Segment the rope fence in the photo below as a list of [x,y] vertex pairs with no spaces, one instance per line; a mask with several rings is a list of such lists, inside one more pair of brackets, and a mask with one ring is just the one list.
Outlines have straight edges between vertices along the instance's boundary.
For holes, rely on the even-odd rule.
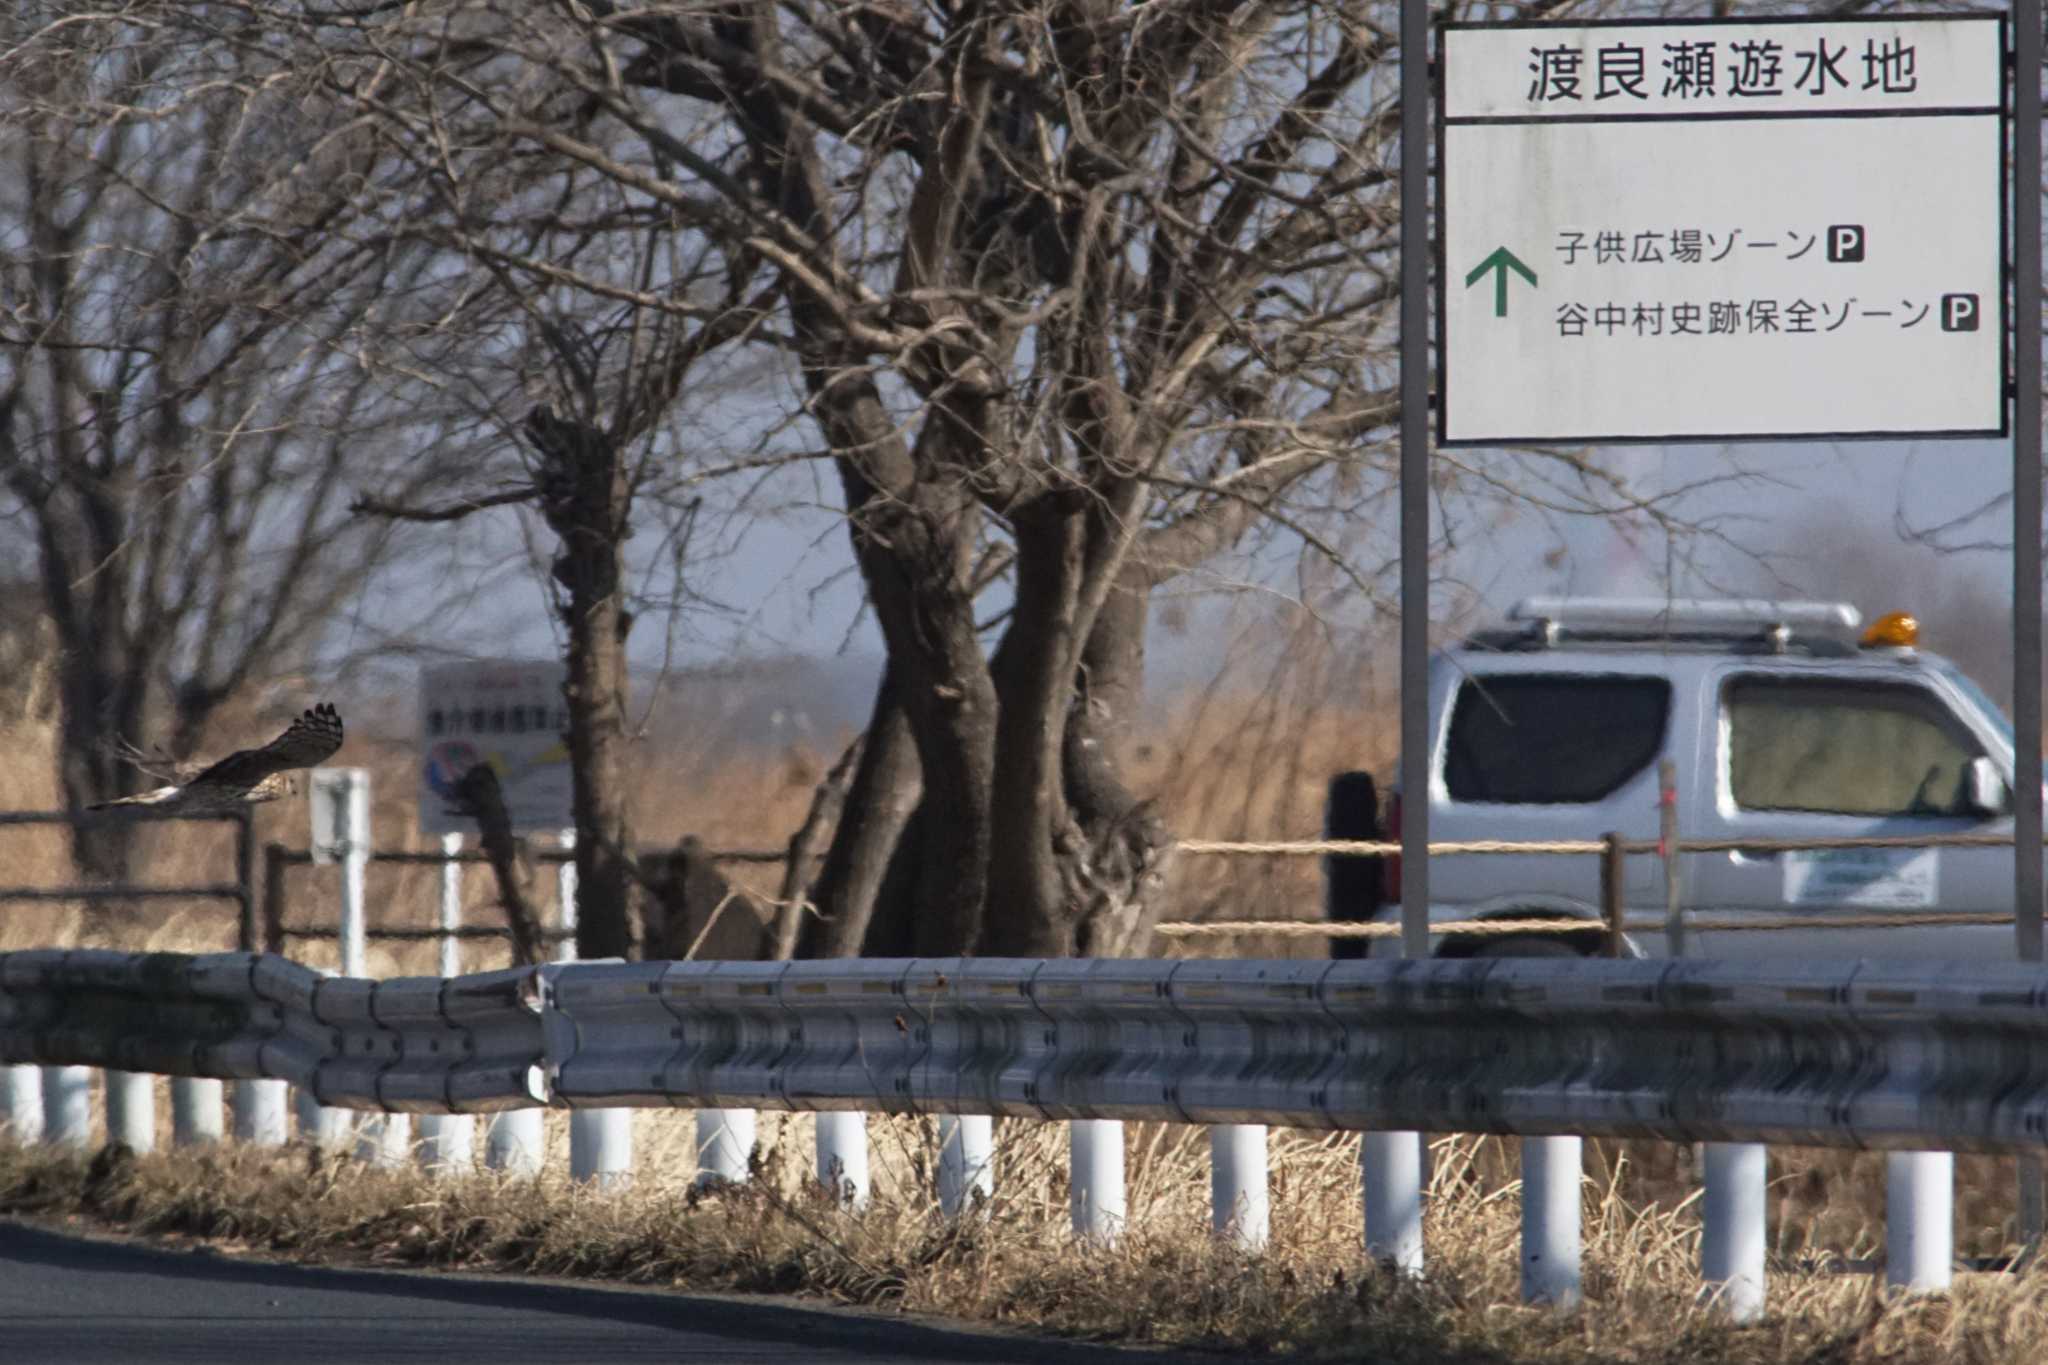
[[[1763,854],[1869,849],[2010,848],[2016,845],[2012,834],[1957,833],[1948,835],[1856,836],[1829,838],[1628,840],[1614,833],[1597,840],[1504,841],[1476,840],[1430,842],[1426,847],[1430,857],[1480,855],[1597,856],[1601,858],[1601,916],[1478,919],[1432,922],[1427,929],[1431,935],[1474,937],[1605,934],[1607,955],[1624,955],[1626,934],[1668,930],[1669,917],[1627,916],[1623,904],[1622,872],[1627,856],[1736,852]],[[2017,917],[2011,912],[1949,912],[1903,911],[1876,913],[1689,917],[1682,922],[1687,932],[1764,932],[1798,930],[2012,925]],[[1398,923],[1321,920],[1167,921],[1154,926],[1154,933],[1170,941],[1264,935],[1281,938],[1374,939],[1400,937],[1404,928]],[[1176,852],[1200,856],[1289,857],[1323,856],[1392,857],[1404,852],[1400,842],[1383,840],[1236,841],[1189,839],[1176,843]]]

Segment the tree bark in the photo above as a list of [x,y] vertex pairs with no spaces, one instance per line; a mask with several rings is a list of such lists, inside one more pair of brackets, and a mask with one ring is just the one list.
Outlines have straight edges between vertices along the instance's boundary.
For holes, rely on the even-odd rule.
[[902,840],[921,792],[920,767],[907,719],[899,703],[894,669],[886,667],[879,685],[858,765],[822,869],[810,893],[818,913],[804,922],[797,950],[797,957],[849,957],[862,955],[894,850]]
[[621,778],[626,731],[624,709],[628,677],[625,641],[631,623],[623,601],[622,547],[628,532],[630,490],[622,450],[607,433],[541,406],[529,413],[524,429],[542,460],[539,481],[541,511],[560,541],[553,573],[563,592],[559,608],[568,634],[566,697],[572,765],[572,804],[577,830],[576,860],[578,885],[577,952],[584,959],[631,956],[631,844]]

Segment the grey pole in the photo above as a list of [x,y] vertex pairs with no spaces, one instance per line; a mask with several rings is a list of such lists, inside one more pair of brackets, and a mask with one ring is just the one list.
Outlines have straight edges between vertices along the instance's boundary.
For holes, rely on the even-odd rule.
[[[2017,957],[2038,962],[2043,956],[2042,668],[2041,268],[2042,110],[2040,77],[2043,39],[2041,0],[2014,0],[2015,39],[2014,56],[2013,200],[2014,206],[2013,316],[2014,320],[2013,560],[2015,775],[2015,909]],[[2048,1214],[2044,1205],[2043,1170],[2037,1158],[2020,1158],[2019,1234],[2024,1243],[2038,1246]]]
[[1428,192],[1428,16],[1426,0],[1403,0],[1400,23],[1401,164],[1400,443],[1401,663],[1400,667],[1402,828],[1402,955],[1419,958],[1428,956],[1428,736],[1427,691],[1429,586],[1429,407],[1428,270],[1430,250]]
[[2015,401],[2014,406],[2013,508],[2014,715],[2016,735],[2015,812],[2017,956],[2035,962],[2043,958],[2042,656],[2041,281],[2042,103],[2041,96],[2042,0],[2015,0],[2014,247],[2013,280]]
[[[1428,804],[1429,386],[1429,21],[1427,0],[1402,0],[1399,32],[1401,121],[1400,484],[1401,624],[1400,637],[1402,926],[1401,955],[1410,959],[1429,956],[1428,909]],[[1359,1144],[1367,1255],[1413,1275],[1422,1271],[1421,1198],[1424,1135],[1410,1131],[1364,1133]]]

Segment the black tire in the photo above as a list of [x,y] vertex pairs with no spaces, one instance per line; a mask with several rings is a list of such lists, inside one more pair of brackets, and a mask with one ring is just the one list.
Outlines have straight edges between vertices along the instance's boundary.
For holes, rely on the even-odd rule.
[[[1384,897],[1384,859],[1375,856],[1331,855],[1324,858],[1326,919],[1335,922],[1367,922],[1379,915]],[[1353,771],[1338,774],[1330,780],[1325,811],[1324,837],[1334,840],[1377,840],[1384,837],[1377,786],[1371,772]],[[1361,938],[1330,938],[1330,957],[1340,959],[1366,957],[1368,940]]]
[[1583,955],[1567,936],[1544,934],[1514,934],[1502,936],[1484,943],[1470,956],[1489,958],[1520,957],[1555,958],[1576,958]]

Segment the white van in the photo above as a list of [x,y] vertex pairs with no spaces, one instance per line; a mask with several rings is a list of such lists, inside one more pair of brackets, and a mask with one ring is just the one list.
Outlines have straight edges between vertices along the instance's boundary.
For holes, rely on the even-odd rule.
[[[1733,841],[2010,833],[2014,741],[2010,724],[1979,686],[1947,660],[1919,650],[1913,618],[1895,613],[1862,632],[1859,612],[1847,604],[1532,597],[1513,608],[1507,628],[1480,633],[1435,658],[1430,675],[1429,835],[1432,841],[1658,839],[1660,759],[1673,760],[1680,840]],[[1676,865],[1687,957],[2013,958],[2013,925],[1944,921],[1945,915],[2011,914],[2014,854],[2010,846],[1802,851],[1743,850],[1681,854]],[[1434,936],[1437,956],[1600,953],[1600,858],[1586,855],[1510,854],[1434,857],[1429,874],[1431,920],[1558,918],[1587,922],[1583,935]],[[1328,859],[1332,918],[1399,918],[1399,859]],[[1338,838],[1398,837],[1402,795],[1392,794],[1381,811],[1365,774],[1341,774],[1332,785],[1328,832]],[[1628,857],[1623,892],[1629,920],[1664,922],[1667,872],[1660,856]],[[1878,927],[1826,927],[1883,912],[1924,916],[1928,922]],[[1630,932],[1629,950],[1645,957],[1668,954],[1665,932]],[[1801,927],[1742,930],[1734,924],[1802,920]],[[1397,954],[1395,940],[1376,939],[1371,954]]]

